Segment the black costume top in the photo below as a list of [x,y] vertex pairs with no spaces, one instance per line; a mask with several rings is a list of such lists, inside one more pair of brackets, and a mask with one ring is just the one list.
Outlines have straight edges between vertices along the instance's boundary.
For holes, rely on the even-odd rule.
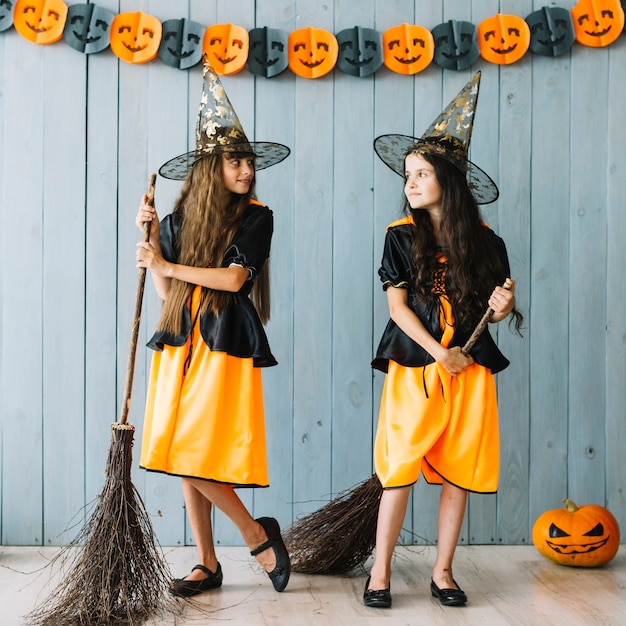
[[[200,327],[202,338],[212,351],[220,351],[239,358],[253,357],[255,367],[266,367],[276,365],[277,361],[272,354],[262,323],[249,295],[259,270],[269,257],[273,226],[273,213],[269,208],[253,201],[245,211],[241,224],[223,257],[221,267],[228,267],[233,263],[249,269],[250,275],[238,293],[231,294],[226,307],[216,317],[210,309],[200,316]],[[183,215],[174,212],[161,220],[160,239],[163,256],[169,262],[178,263],[178,241]],[[157,331],[147,345],[154,350],[162,350],[164,343],[175,347],[184,345],[191,331],[192,323],[189,307],[185,305],[181,333],[176,335],[163,331]]]
[[[410,217],[393,223],[387,229],[382,262],[379,273],[385,291],[389,286],[408,289],[408,306],[417,316],[431,335],[439,342],[444,332],[440,329],[440,311],[436,298],[429,305],[419,302],[415,293],[411,267],[411,230],[414,226]],[[434,362],[433,357],[399,328],[394,321],[390,319],[382,335],[372,367],[387,373],[389,359],[408,367],[420,367]],[[485,329],[476,342],[470,353],[474,361],[490,369],[494,374],[506,368],[510,363],[499,350],[488,329]],[[508,257],[504,241],[486,226],[493,250],[501,259],[507,273],[502,278],[502,283],[510,273]],[[479,314],[472,322],[470,331],[463,332],[457,328],[448,347],[461,346],[465,344],[483,314]]]

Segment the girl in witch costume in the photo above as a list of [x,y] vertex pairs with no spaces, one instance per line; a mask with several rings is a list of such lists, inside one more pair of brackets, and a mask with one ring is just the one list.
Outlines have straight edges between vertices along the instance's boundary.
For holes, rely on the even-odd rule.
[[150,241],[138,243],[137,266],[150,269],[157,292],[164,303],[157,330],[148,345],[155,350],[149,380],[140,464],[143,468],[181,477],[186,509],[198,549],[199,562],[185,578],[172,581],[171,594],[188,597],[222,585],[222,571],[215,552],[211,522],[213,504],[234,522],[252,553],[268,573],[276,591],[284,591],[290,575],[290,561],[276,520],[267,516],[254,520],[234,490],[238,487],[267,487],[268,483],[261,368],[276,365],[262,325],[269,317],[268,259],[273,228],[272,211],[254,199],[255,172],[284,160],[290,149],[275,143],[249,142],[214,70],[205,64],[202,97],[198,119],[196,150],[168,161],[159,171],[162,176],[185,181],[172,213],[159,222],[155,209],[143,199],[135,223],[141,228],[150,222]]
[[421,471],[428,482],[442,485],[439,509],[437,555],[432,572],[431,594],[446,606],[465,605],[467,597],[453,578],[452,562],[465,510],[467,492],[491,493],[496,491],[499,465],[499,432],[494,375],[509,365],[487,330],[482,333],[467,356],[461,351],[488,305],[493,311],[491,322],[500,322],[512,314],[518,333],[523,317],[515,308],[513,279],[509,291],[501,286],[511,274],[504,242],[481,221],[477,203],[493,202],[499,194],[493,181],[467,158],[480,77],[478,72],[419,139],[396,134],[378,137],[373,144],[379,157],[405,180],[405,217],[387,227],[380,277],[387,297],[391,318],[383,334],[372,367],[386,372],[374,450],[375,469],[383,489],[378,513],[375,558],[364,592],[365,606],[390,608],[391,557],[402,527],[411,488]]

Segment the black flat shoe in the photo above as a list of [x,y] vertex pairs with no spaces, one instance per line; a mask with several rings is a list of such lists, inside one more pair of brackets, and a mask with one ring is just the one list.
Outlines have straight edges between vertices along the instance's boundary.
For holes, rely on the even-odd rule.
[[190,597],[212,589],[219,588],[222,584],[223,576],[220,563],[218,561],[216,573],[214,573],[204,566],[199,564],[194,566],[191,571],[200,570],[207,574],[206,578],[195,580],[175,579],[170,584],[169,591],[171,595],[182,597]]
[[376,590],[369,589],[369,584],[372,577],[368,577],[365,586],[363,597],[364,605],[368,607],[377,608],[390,608],[392,603],[392,599],[390,591],[390,587],[386,589]]
[[271,572],[267,572],[276,592],[281,592],[285,589],[289,581],[291,565],[289,555],[281,535],[279,525],[276,519],[267,517],[262,517],[255,520],[263,527],[269,539],[250,552],[253,557],[271,547],[275,555],[276,561],[276,566]]
[[[431,578],[431,585],[430,585],[432,596],[438,598],[441,604],[447,606],[461,606],[467,603],[467,595],[459,588],[450,588],[440,589]],[[458,586],[455,580],[453,580],[454,584]]]

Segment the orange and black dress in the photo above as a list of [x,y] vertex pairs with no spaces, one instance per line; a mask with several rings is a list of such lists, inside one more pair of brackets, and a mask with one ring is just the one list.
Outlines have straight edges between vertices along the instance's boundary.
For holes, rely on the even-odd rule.
[[[269,485],[267,466],[261,368],[276,365],[262,324],[249,296],[258,272],[269,256],[273,225],[273,215],[270,209],[253,200],[249,206],[231,244],[224,254],[221,266],[239,265],[249,270],[249,278],[238,293],[234,294],[217,317],[210,311],[198,314],[203,287],[197,286],[184,310],[182,332],[177,336],[158,330],[147,345],[154,350],[147,395],[140,465],[145,469],[179,476],[199,478],[244,487],[264,487]],[[165,216],[161,224],[161,245],[164,258],[172,262],[177,262],[177,244],[181,223],[180,213]]]
[[[487,329],[479,338],[471,352],[475,362],[458,376],[454,378],[420,346],[406,334],[390,319],[382,337],[372,366],[386,373],[381,402],[374,452],[375,470],[384,488],[409,486],[416,482],[421,470],[427,482],[441,484],[443,479],[463,489],[484,493],[496,492],[499,469],[499,443],[498,414],[494,374],[508,366],[509,362],[501,353]],[[433,297],[429,303],[419,302],[415,294],[411,257],[411,229],[415,228],[411,216],[392,223],[387,230],[382,262],[379,274],[385,290],[391,286],[408,290],[408,304],[434,338],[446,347],[461,346],[465,344],[475,324],[466,333],[454,328],[454,309],[445,293],[445,258],[440,256],[439,280],[434,280]],[[487,228],[493,251],[499,256],[506,271],[502,281],[509,275],[509,265],[504,241]]]

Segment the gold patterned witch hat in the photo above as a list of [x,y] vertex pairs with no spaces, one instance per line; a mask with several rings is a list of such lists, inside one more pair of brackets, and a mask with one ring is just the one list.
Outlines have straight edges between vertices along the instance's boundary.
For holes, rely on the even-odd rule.
[[225,153],[236,153],[253,154],[255,158],[255,170],[262,170],[278,163],[286,158],[291,152],[287,146],[272,142],[253,142],[249,141],[216,72],[204,58],[203,85],[196,129],[196,149],[171,159],[161,166],[159,172],[163,177],[176,180],[184,180],[195,162],[206,156]]
[[478,95],[481,73],[477,72],[427,129],[420,138],[397,134],[388,134],[377,137],[374,141],[374,148],[380,159],[395,172],[404,177],[405,169],[404,161],[406,156],[411,153],[433,154],[444,158],[466,173],[468,184],[478,204],[487,204],[496,200],[499,194],[496,184],[485,172],[469,160],[468,155]]

